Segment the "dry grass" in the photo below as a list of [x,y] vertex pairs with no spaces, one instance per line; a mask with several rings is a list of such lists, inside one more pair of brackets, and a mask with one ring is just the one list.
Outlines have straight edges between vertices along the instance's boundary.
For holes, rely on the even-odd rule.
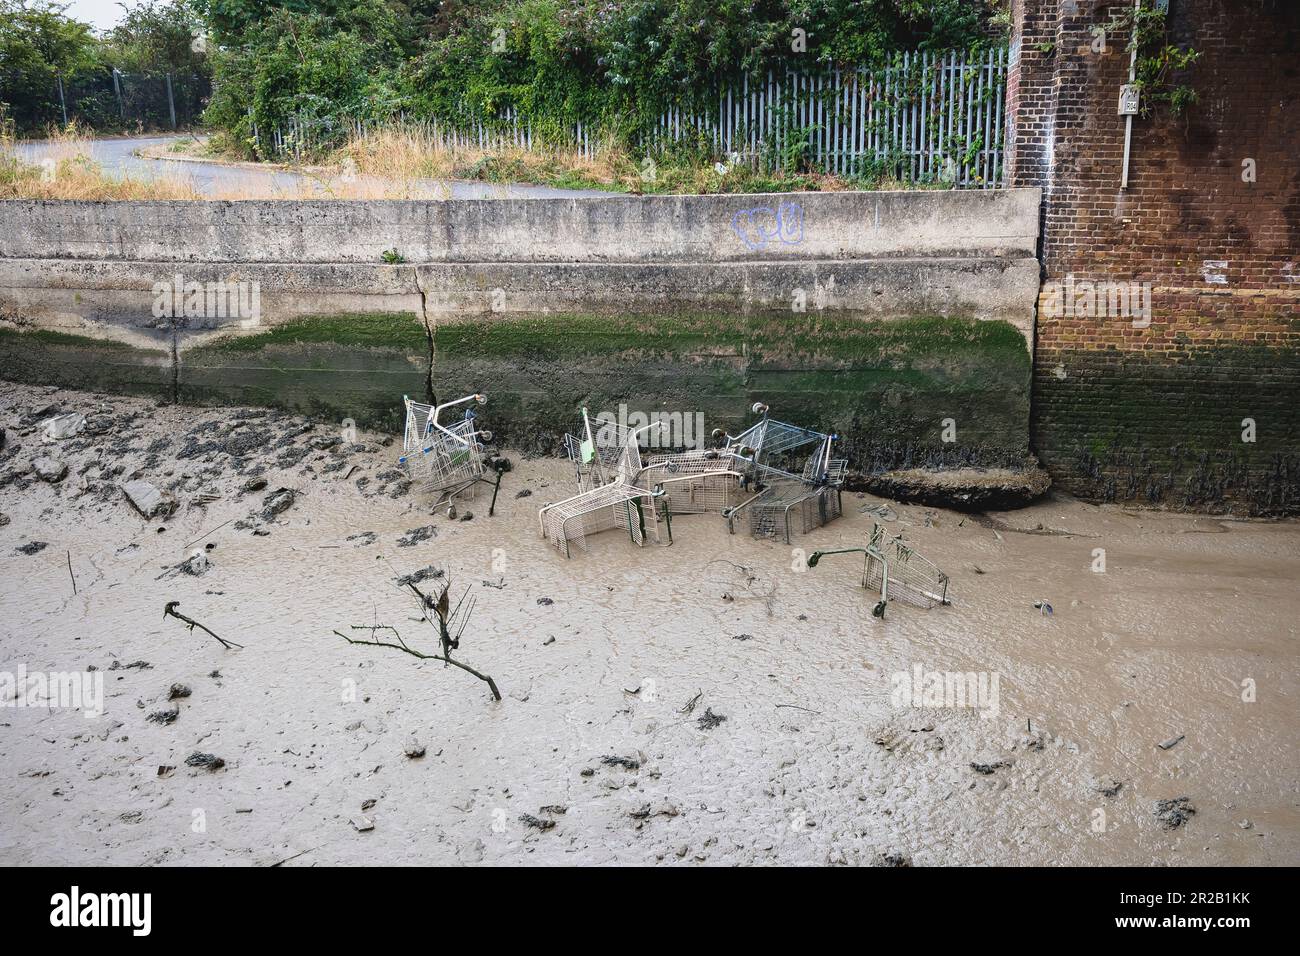
[[202,198],[186,178],[166,175],[147,179],[127,177],[117,178],[106,175],[94,158],[94,139],[85,130],[72,126],[53,132],[48,140],[52,146],[51,154],[39,165],[27,164],[16,155],[14,138],[7,134],[0,134],[0,199],[111,200],[190,200]]

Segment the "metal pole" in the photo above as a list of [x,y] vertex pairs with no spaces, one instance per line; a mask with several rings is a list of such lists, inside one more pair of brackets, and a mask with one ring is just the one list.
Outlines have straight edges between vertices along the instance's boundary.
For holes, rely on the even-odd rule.
[[168,96],[171,124],[174,131],[177,127],[177,122],[174,102],[172,81],[171,72],[166,73],[166,84]]
[[[1133,115],[1129,114],[1125,118],[1125,134],[1121,189],[1126,189],[1128,185]],[[1135,79],[1135,72],[1138,37],[1138,22],[1141,6],[1141,0],[1135,0],[1133,31],[1131,41],[1129,76],[1129,84],[1133,83]]]
[[68,126],[68,118],[61,73],[56,75],[64,127]]

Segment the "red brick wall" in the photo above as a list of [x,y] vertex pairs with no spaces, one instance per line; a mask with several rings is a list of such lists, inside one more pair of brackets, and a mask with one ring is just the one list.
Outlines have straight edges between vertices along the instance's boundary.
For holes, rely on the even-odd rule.
[[[1201,99],[1179,118],[1162,109],[1133,121],[1128,189],[1121,189],[1125,122],[1117,113],[1118,90],[1129,78],[1128,35],[1106,35],[1104,53],[1093,49],[1097,36],[1127,4],[1066,0],[1013,0],[1013,66],[1008,88],[1008,184],[1043,187],[1041,258],[1044,283],[1037,320],[1031,441],[1059,484],[1088,498],[1137,500],[1201,509],[1277,513],[1300,511],[1300,208],[1300,3],[1292,0],[1171,0],[1168,43],[1201,52],[1196,64],[1176,80],[1193,86]],[[1150,290],[1150,315],[1088,315],[1086,298],[1071,314],[1059,295],[1069,281],[1135,283]],[[1254,160],[1256,182],[1243,182],[1243,160]]]

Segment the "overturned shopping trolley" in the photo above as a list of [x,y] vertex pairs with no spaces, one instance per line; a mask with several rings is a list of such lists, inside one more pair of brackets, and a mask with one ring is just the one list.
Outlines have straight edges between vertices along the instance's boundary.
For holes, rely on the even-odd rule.
[[724,516],[731,531],[738,516],[748,514],[754,535],[789,538],[792,528],[805,533],[839,515],[844,461],[829,458],[833,436],[768,419],[766,406],[756,402],[751,411],[762,416],[759,422],[735,437],[715,431],[721,447],[650,456],[643,461],[639,444],[659,423],[634,430],[610,421],[592,422],[584,409],[580,433],[566,436],[565,445],[575,469],[579,494],[543,508],[539,514],[542,534],[568,557],[574,544],[585,549],[587,534],[622,527],[634,543],[643,545],[648,527],[659,541],[659,524],[662,519],[671,543],[671,515],[717,513]]
[[879,592],[880,599],[872,609],[873,616],[882,618],[889,600],[898,599],[926,609],[950,603],[948,592],[949,577],[902,541],[902,535],[890,535],[884,527],[876,523],[867,547],[815,551],[807,559],[808,568],[816,567],[822,558],[830,554],[860,553],[865,556],[861,584],[864,589]]
[[434,507],[451,502],[456,496],[472,491],[478,483],[492,485],[493,493],[489,514],[493,513],[502,473],[500,468],[489,468],[483,443],[492,440],[491,432],[477,427],[473,408],[466,409],[461,420],[445,425],[440,419],[446,409],[470,403],[485,404],[488,397],[479,393],[436,406],[415,402],[404,396],[406,415],[403,443],[404,452],[399,461],[414,485],[423,491],[437,495]]

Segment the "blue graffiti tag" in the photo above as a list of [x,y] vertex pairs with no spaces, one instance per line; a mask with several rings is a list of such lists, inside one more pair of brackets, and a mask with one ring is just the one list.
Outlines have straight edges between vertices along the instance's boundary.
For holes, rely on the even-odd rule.
[[801,204],[782,200],[775,211],[769,207],[758,207],[739,211],[732,217],[731,226],[738,238],[752,251],[762,250],[775,241],[789,245],[800,244],[803,240],[803,210]]

